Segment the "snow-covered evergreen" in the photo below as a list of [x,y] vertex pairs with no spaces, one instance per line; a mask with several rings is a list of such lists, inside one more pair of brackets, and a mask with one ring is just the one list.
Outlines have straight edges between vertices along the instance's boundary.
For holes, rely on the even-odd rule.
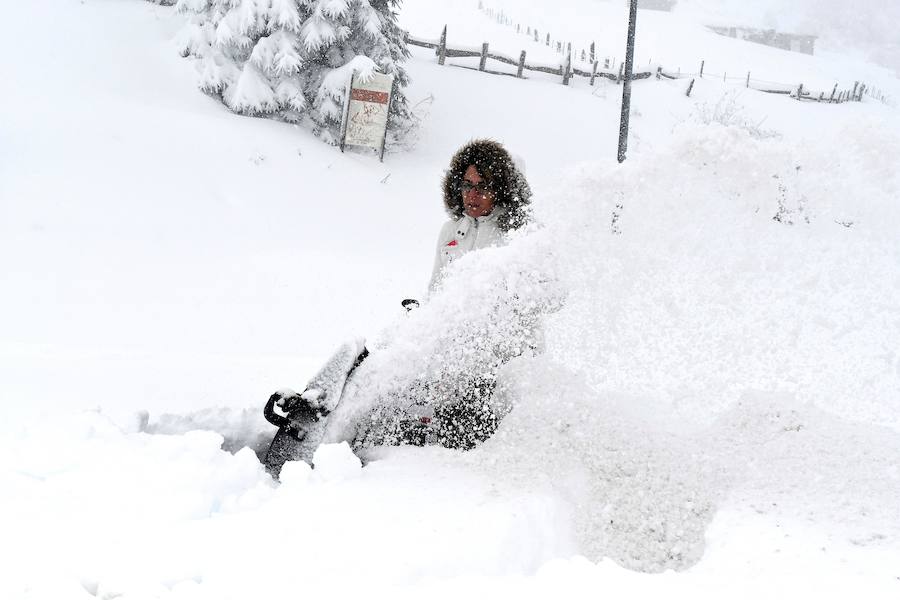
[[394,12],[400,0],[178,0],[178,10],[192,15],[184,33],[182,54],[198,59],[199,85],[205,92],[218,96],[234,112],[252,115],[270,115],[292,122],[307,122],[321,139],[331,144],[337,143],[344,97],[351,73],[356,70],[363,78],[377,71],[395,76],[396,84],[391,107],[389,124],[393,140],[410,126],[410,113],[403,91],[409,80],[402,63],[408,55]]

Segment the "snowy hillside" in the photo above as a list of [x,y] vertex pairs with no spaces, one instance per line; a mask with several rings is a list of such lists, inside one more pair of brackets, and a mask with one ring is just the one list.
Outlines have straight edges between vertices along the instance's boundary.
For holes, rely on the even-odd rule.
[[[817,51],[816,56],[809,56],[721,36],[706,28],[703,14],[710,14],[680,6],[674,13],[639,9],[636,37],[635,63],[637,70],[650,64],[660,65],[672,73],[697,74],[703,61],[705,77],[728,81],[733,87],[743,87],[748,71],[757,83],[796,85],[802,82],[808,88],[830,92],[836,83],[840,89],[853,86],[854,81],[869,82],[897,96],[897,81],[888,70],[851,57],[824,50]],[[528,3],[506,0],[486,0],[479,12],[458,9],[478,3],[436,3],[423,0],[407,2],[400,24],[414,34],[436,39],[445,23],[448,28],[448,44],[479,47],[482,42],[490,42],[492,48],[516,57],[521,49],[542,62],[560,62],[564,57],[555,50],[557,40],[573,46],[573,60],[579,60],[581,52],[594,43],[597,57],[613,59],[616,68],[624,59],[624,45],[628,16],[628,3],[599,0],[569,0],[554,4],[554,10],[548,11],[543,3]],[[529,29],[538,29],[541,38],[538,43],[526,34]],[[500,12],[509,24],[497,23],[497,16]],[[551,47],[545,45],[547,33],[551,36]]]
[[[673,597],[896,598],[900,592],[900,261],[900,115],[881,101],[813,105],[704,77],[687,98],[685,80],[636,82],[628,161],[614,162],[621,88],[608,80],[564,86],[549,74],[522,80],[472,71],[463,58],[438,67],[432,51],[413,47],[407,96],[421,122],[416,139],[378,160],[324,145],[301,127],[235,115],[196,89],[195,67],[175,50],[183,16],[143,0],[59,0],[9,6],[8,22],[45,24],[11,29],[0,40],[5,87],[0,99],[0,252],[3,256],[0,362],[0,527],[6,541],[2,598],[205,599],[268,597]],[[512,410],[491,440],[467,454],[436,448],[380,448],[364,468],[345,445],[322,446],[313,471],[300,462],[287,464],[280,486],[270,479],[250,449],[272,435],[259,410],[272,390],[302,384],[341,340],[361,335],[386,348],[380,361],[405,376],[442,349],[432,333],[461,327],[498,292],[492,284],[517,273],[546,275],[564,304],[545,320],[546,353],[509,362],[502,373]],[[443,222],[439,181],[454,150],[475,136],[499,139],[525,163],[541,227],[458,262],[441,293],[407,317],[398,301],[425,295],[436,233]],[[791,54],[708,34],[686,16],[642,13],[637,59],[690,70],[700,56],[714,73],[751,70],[774,81],[845,85],[861,78],[887,91],[900,86],[885,70],[844,56]],[[557,57],[488,17],[472,2],[405,1],[399,22],[414,35],[435,38],[446,23],[451,44],[481,44],[513,55],[523,48],[545,63]],[[580,45],[596,40],[601,54],[620,57],[621,22],[609,4],[564,0],[548,15],[540,2],[486,3]]]

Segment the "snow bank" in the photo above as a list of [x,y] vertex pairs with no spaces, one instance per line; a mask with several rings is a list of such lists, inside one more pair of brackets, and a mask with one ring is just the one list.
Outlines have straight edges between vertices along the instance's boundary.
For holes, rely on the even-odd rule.
[[[705,529],[721,503],[747,505],[758,511],[815,523],[846,543],[861,540],[897,547],[900,513],[891,498],[900,492],[895,463],[900,454],[900,357],[892,341],[900,338],[900,288],[897,193],[900,181],[886,156],[897,156],[898,137],[868,124],[837,134],[852,158],[830,152],[831,143],[811,147],[759,135],[754,129],[711,123],[700,130],[680,131],[669,147],[641,156],[620,169],[583,165],[559,181],[556,195],[536,204],[556,252],[555,274],[568,291],[564,307],[545,319],[547,356],[511,363],[503,374],[514,407],[497,436],[476,452],[475,462],[500,463],[497,473],[531,478],[538,473],[574,503],[581,548],[591,558],[609,557],[627,567],[650,571],[691,566],[703,554]],[[507,251],[520,254],[531,239],[516,240]]]
[[[622,167],[588,163],[551,181],[550,172],[577,157],[613,157],[619,88],[499,77],[436,66],[430,51],[411,62],[416,92],[430,111],[417,152],[384,164],[334,152],[278,123],[232,117],[194,89],[190,66],[174,53],[172,12],[144,2],[98,1],[82,3],[16,3],[16,20],[46,25],[40,45],[15,28],[2,41],[14,84],[4,96],[5,170],[0,180],[0,241],[7,257],[2,353],[3,430],[0,434],[0,527],[7,543],[0,597],[216,599],[296,595],[391,597],[775,597],[897,597],[898,524],[898,244],[897,115],[874,103],[816,106],[751,92],[720,102],[723,85],[704,78],[686,99],[682,82],[653,82],[635,93],[630,157]],[[497,137],[528,160],[542,228],[456,263],[446,291],[386,330],[364,374],[366,402],[386,398],[435,369],[445,375],[526,339],[524,354],[502,365],[497,401],[508,413],[495,437],[469,454],[434,448],[380,448],[363,469],[342,444],[322,447],[317,470],[290,463],[277,487],[245,446],[259,450],[272,432],[258,412],[198,407],[259,404],[276,386],[299,385],[342,335],[368,334],[398,308],[397,299],[424,284],[440,214],[436,185],[452,151],[472,135]],[[474,12],[419,2],[422,31],[439,32],[438,11],[454,12],[451,29],[514,51],[521,47],[473,24],[491,22]],[[517,317],[540,307],[544,352],[532,355],[533,329]],[[169,413],[116,426],[103,415],[137,409]],[[808,58],[791,55],[789,72],[807,73]],[[852,77],[856,71],[840,64],[821,78]],[[752,52],[754,72],[776,59]]]
[[[197,547],[183,542],[190,539],[191,524],[217,513],[227,513],[255,507],[272,495],[275,487],[252,452],[246,449],[233,454],[220,451],[223,438],[212,432],[196,431],[176,436],[124,432],[97,412],[86,412],[62,421],[47,422],[38,428],[23,431],[19,438],[4,439],[0,454],[0,476],[5,493],[0,518],[0,525],[9,539],[16,540],[16,553],[5,558],[12,577],[4,577],[5,598],[77,598],[89,593],[101,598],[135,589],[155,590],[193,576],[191,561],[197,557]],[[46,577],[46,565],[54,565],[54,576]]]
[[895,200],[900,184],[891,157],[899,156],[897,135],[864,121],[861,127],[836,132],[815,146],[775,138],[761,139],[738,127],[711,126],[681,130],[668,148],[636,158],[617,170],[585,166],[559,183],[557,197],[538,205],[544,218],[566,245],[564,279],[571,291],[565,309],[552,317],[546,334],[551,354],[586,376],[598,389],[616,391],[665,403],[691,420],[706,422],[734,403],[747,388],[786,392],[840,416],[900,428],[898,355],[890,340],[898,339],[897,300],[900,296],[896,229],[900,216]]
[[234,598],[285,593],[291,587],[336,598],[395,587],[411,590],[449,576],[524,576],[552,558],[573,554],[567,508],[552,495],[533,490],[501,488],[459,462],[459,454],[441,449],[384,449],[380,459],[364,469],[346,445],[322,446],[316,454],[316,471],[301,463],[287,463],[281,486],[274,483],[248,448],[233,454],[221,450],[222,436],[199,430],[178,435],[127,433],[97,412],[85,412],[71,420],[25,431],[0,449],[0,483],[5,491],[0,517],[0,527],[16,544],[15,555],[6,555],[9,577],[4,577],[0,591],[8,598]]
[[[500,368],[500,389],[493,400],[507,415],[496,437],[468,457],[472,465],[514,485],[537,481],[557,491],[573,505],[580,547],[590,558],[608,557],[626,567],[647,571],[688,568],[703,556],[705,531],[719,506],[748,484],[747,465],[766,455],[771,465],[794,444],[784,475],[818,470],[820,480],[806,482],[806,517],[848,525],[844,539],[869,539],[868,527],[900,517],[892,507],[873,519],[853,520],[866,494],[842,490],[839,483],[861,477],[860,486],[886,503],[899,489],[889,457],[900,450],[900,357],[888,340],[900,339],[897,223],[900,211],[892,201],[900,185],[891,163],[869,152],[874,139],[884,155],[896,153],[898,137],[868,125],[837,133],[852,158],[838,157],[828,148],[788,142],[743,121],[725,126],[716,114],[677,130],[671,144],[617,169],[584,164],[556,184],[557,193],[535,203],[543,224],[514,238],[508,246],[480,252],[454,264],[440,291],[425,305],[389,328],[354,378],[344,413],[335,413],[335,439],[353,436],[353,421],[381,403],[409,404],[416,381],[449,375],[456,382],[467,372]],[[824,466],[821,453],[856,422],[882,440],[877,455],[855,458],[842,444],[834,451],[851,462]],[[784,505],[795,485],[766,469],[749,504]],[[521,314],[540,314],[546,354],[530,352]],[[501,368],[495,358],[512,344],[512,362]],[[876,489],[864,483],[872,478],[888,482]],[[897,543],[896,527],[886,536]],[[803,504],[793,501],[794,517]]]
[[218,407],[177,414],[165,413],[153,417],[151,422],[149,412],[143,411],[138,414],[138,427],[140,431],[154,435],[176,435],[198,430],[215,432],[222,436],[222,450],[234,453],[246,447],[252,449],[257,456],[263,457],[274,435],[274,430],[267,424],[260,409],[236,409],[225,407]]

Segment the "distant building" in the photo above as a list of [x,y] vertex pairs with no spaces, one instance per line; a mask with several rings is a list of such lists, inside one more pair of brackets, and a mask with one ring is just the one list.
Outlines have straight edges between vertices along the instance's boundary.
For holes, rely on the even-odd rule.
[[678,0],[638,0],[638,8],[643,9],[666,11],[671,11]]
[[799,34],[783,33],[770,29],[762,29],[743,27],[708,26],[709,29],[721,35],[767,45],[786,50],[813,55],[816,36]]

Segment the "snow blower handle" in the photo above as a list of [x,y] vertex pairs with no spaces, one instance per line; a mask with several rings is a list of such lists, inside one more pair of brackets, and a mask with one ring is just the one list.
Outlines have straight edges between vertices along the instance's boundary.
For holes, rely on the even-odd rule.
[[279,393],[277,392],[270,396],[264,408],[264,416],[267,421],[280,429],[285,428],[289,425],[290,421],[287,417],[281,415],[275,412],[275,404],[284,397]]
[[[308,390],[302,394],[298,394],[291,389],[278,390],[270,396],[264,408],[264,416],[268,422],[280,429],[291,430],[296,429],[296,421],[314,422],[328,415],[329,411],[315,406],[310,402],[318,399],[322,394],[321,390]],[[276,406],[280,412],[276,411]]]

